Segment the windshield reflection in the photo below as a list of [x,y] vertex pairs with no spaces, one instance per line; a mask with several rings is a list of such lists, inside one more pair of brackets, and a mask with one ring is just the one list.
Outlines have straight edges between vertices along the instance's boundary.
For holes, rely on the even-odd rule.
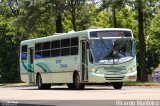
[[135,48],[134,43],[132,39],[91,39],[89,42],[90,46],[90,50],[93,57],[93,61],[94,63],[103,64],[117,64],[125,62],[130,60],[134,58],[135,56]]

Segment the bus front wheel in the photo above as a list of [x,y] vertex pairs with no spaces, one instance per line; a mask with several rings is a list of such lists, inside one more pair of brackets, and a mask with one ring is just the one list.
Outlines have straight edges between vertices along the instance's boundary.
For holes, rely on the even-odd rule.
[[74,74],[73,83],[73,89],[75,89],[79,90],[84,89],[85,86],[86,85],[80,82],[80,77],[78,73],[76,73]]
[[112,84],[115,90],[116,89],[121,89],[123,85],[123,82],[112,82]]

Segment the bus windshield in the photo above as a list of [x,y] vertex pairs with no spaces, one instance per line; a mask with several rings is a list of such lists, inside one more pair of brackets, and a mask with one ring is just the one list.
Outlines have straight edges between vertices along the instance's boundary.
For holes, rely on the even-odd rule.
[[135,54],[135,49],[134,42],[131,38],[129,39],[117,38],[119,39],[93,39],[89,40],[90,50],[93,57],[93,62],[99,64],[119,64],[130,60],[134,58],[136,53]]

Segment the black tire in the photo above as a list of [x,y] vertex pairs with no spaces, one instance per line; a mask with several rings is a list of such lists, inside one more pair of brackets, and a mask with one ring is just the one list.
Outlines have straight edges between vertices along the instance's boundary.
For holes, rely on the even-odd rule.
[[74,84],[72,83],[68,83],[67,85],[69,89],[74,89]]
[[123,82],[113,82],[112,84],[115,90],[116,89],[121,89],[123,85]]
[[51,88],[51,84],[43,84],[42,81],[41,75],[38,75],[37,78],[37,83],[38,89],[50,89]]
[[76,73],[74,74],[73,83],[73,89],[79,90],[84,89],[85,86],[86,85],[80,82],[80,77],[78,73]]
[[46,89],[50,89],[51,88],[51,84],[43,84],[45,90]]

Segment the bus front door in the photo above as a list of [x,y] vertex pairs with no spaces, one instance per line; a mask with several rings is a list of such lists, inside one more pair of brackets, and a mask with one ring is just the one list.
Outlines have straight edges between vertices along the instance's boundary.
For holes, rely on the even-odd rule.
[[82,77],[82,81],[86,82],[87,80],[88,82],[88,66],[87,53],[87,42],[86,41],[82,41],[82,58],[81,56],[82,60],[82,64],[81,68],[82,66],[82,72],[81,70],[82,74],[81,72]]
[[34,81],[34,67],[33,62],[34,64],[33,60],[34,62],[34,56],[33,58],[34,54],[33,56],[34,50],[33,48],[29,48],[28,55],[29,56],[28,59],[28,71],[29,83],[33,83]]

